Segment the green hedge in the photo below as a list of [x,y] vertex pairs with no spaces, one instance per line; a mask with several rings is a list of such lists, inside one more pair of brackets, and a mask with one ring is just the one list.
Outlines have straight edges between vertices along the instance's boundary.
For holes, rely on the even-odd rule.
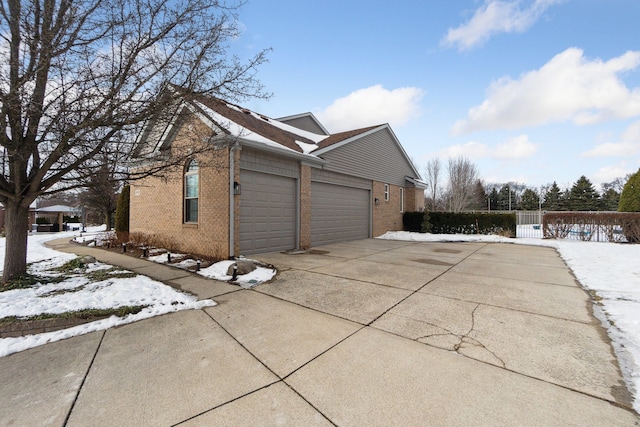
[[424,223],[424,212],[406,212],[403,217],[404,231],[423,232],[427,230],[426,226],[431,225],[431,233],[438,234],[497,234],[512,237],[516,237],[516,229],[517,225],[515,213],[461,213],[439,212],[429,212],[427,224]]
[[424,217],[424,212],[405,212],[403,215],[403,227],[404,231],[417,232],[422,232],[422,224]]

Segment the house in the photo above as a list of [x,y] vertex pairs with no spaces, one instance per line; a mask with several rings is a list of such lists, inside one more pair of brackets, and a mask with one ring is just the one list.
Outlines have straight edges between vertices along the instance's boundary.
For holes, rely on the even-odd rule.
[[188,150],[196,144],[212,144],[216,149],[196,154],[161,177],[151,177],[132,182],[130,201],[130,232],[151,234],[178,250],[211,257],[224,258],[272,251],[301,250],[332,243],[378,236],[390,230],[402,230],[402,212],[423,210],[425,185],[388,123],[330,135],[313,114],[307,113],[275,119],[214,97],[193,96],[183,100],[170,121],[149,124],[139,137],[136,153],[140,168],[145,168],[144,160],[162,152]]

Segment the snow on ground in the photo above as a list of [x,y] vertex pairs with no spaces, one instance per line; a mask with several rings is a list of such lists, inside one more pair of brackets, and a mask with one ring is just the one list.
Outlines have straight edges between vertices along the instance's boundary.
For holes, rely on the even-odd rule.
[[[258,261],[242,258],[246,261],[252,261],[256,263],[256,269],[248,274],[238,275],[234,283],[244,288],[250,288],[256,285],[272,279],[276,273],[275,269],[262,266]],[[227,274],[228,268],[236,262],[229,260],[225,260],[213,264],[196,272],[205,277],[221,281],[228,281],[232,280],[232,276]],[[178,263],[170,264],[174,267],[186,269],[190,269],[196,266],[197,261],[190,259],[186,259]],[[168,257],[166,253],[157,255],[149,256],[147,260],[159,263],[167,263]],[[185,258],[187,254],[171,253],[171,259],[174,260]]]
[[[234,282],[244,288],[249,288],[266,281],[271,280],[276,273],[275,269],[268,268],[263,266],[257,265],[255,270],[245,275],[238,275],[237,280]],[[206,277],[228,282],[233,277],[227,274],[228,268],[235,263],[232,261],[221,261],[199,271],[198,273]]]
[[573,240],[548,240],[529,238],[514,239],[490,235],[441,235],[405,232],[389,232],[377,238],[381,239],[423,242],[494,242],[554,247],[573,272],[583,287],[596,293],[598,297],[602,298],[594,308],[596,313],[607,329],[619,362],[624,378],[634,398],[634,410],[640,413],[640,245],[598,242],[585,242]]
[[[198,301],[196,297],[176,290],[162,283],[141,275],[125,278],[111,277],[105,280],[92,282],[82,274],[77,274],[59,283],[51,283],[24,289],[17,289],[0,292],[0,318],[9,316],[24,317],[47,313],[53,314],[88,309],[105,309],[129,306],[146,306],[140,312],[122,317],[113,316],[109,318],[54,332],[11,338],[0,339],[0,357],[47,343],[95,331],[102,330],[170,312],[214,306],[215,302],[211,300]],[[75,233],[57,233],[29,235],[28,251],[29,273],[43,276],[52,274],[49,270],[77,257],[72,254],[62,253],[43,246],[44,241],[65,237],[72,237]],[[92,263],[89,270],[111,269],[111,266],[100,263]],[[5,239],[0,239],[0,253],[3,258],[5,251]],[[126,270],[117,270],[113,273],[118,273]]]

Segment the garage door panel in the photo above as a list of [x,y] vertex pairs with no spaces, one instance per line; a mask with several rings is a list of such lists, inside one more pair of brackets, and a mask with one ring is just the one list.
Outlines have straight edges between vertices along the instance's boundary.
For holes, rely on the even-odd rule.
[[366,238],[369,238],[370,206],[370,194],[368,190],[312,181],[312,199],[311,238],[313,246]]
[[242,192],[240,198],[240,253],[245,254],[282,250],[295,248],[296,226],[296,181],[292,178],[252,171],[242,170],[240,182],[242,187]]

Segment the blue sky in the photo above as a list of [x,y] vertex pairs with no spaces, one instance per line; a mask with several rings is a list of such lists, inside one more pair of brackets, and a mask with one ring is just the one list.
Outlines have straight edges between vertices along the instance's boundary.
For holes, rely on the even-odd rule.
[[465,156],[476,164],[485,182],[519,182],[535,187],[556,181],[562,187],[569,186],[584,174],[597,186],[638,170],[640,162],[640,0],[425,0],[421,1],[333,0],[249,0],[240,13],[242,36],[235,41],[236,48],[247,54],[270,47],[269,63],[260,68],[258,77],[273,96],[268,100],[250,100],[244,105],[274,118],[311,111],[333,132],[388,122],[421,173],[429,159],[439,157],[445,166],[448,157]]

